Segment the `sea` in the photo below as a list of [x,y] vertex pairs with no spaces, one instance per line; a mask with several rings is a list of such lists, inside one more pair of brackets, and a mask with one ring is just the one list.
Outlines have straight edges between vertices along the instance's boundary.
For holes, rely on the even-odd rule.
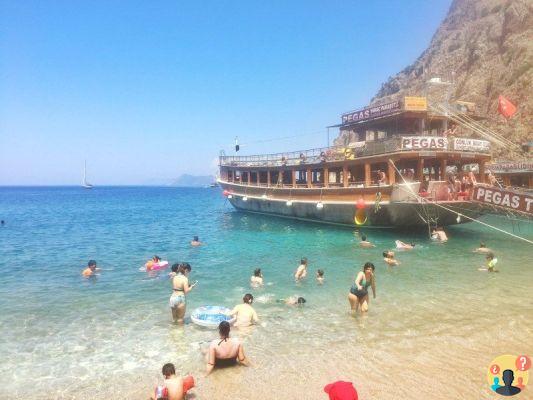
[[[327,399],[322,387],[335,380],[352,381],[362,399],[495,399],[486,378],[491,361],[502,354],[533,354],[533,245],[475,223],[446,228],[450,241],[441,245],[430,241],[427,232],[345,228],[239,212],[232,208],[218,188],[130,187],[96,187],[91,190],[75,187],[1,187],[0,196],[0,262],[0,399],[147,399],[161,379],[161,365],[173,361],[180,374],[193,374],[197,385],[191,399]],[[199,305],[233,306],[242,302],[243,294],[252,292],[261,323],[249,330],[232,330],[232,335],[241,338],[251,365],[216,371],[206,378],[203,350],[218,332],[194,325],[187,319],[184,325],[173,324],[168,302],[172,290],[167,270],[151,276],[142,270],[143,264],[155,254],[171,263],[188,261],[192,266],[191,279],[199,282],[187,298],[187,316]],[[371,299],[367,316],[351,315],[346,297],[356,274],[367,260],[376,265],[376,299]],[[516,221],[505,216],[485,216],[483,221],[532,241],[533,229],[529,221]],[[485,257],[472,252],[482,240],[497,254],[499,273],[479,272]],[[395,253],[402,265],[390,267],[383,262],[382,251],[394,248],[395,239],[417,243],[414,250]],[[309,259],[309,275],[303,283],[295,283],[292,276],[302,256]],[[84,279],[80,273],[92,258],[102,270],[96,278]],[[254,269],[262,268],[266,285],[253,290],[248,283]],[[303,296],[308,302],[302,307],[292,307],[276,301],[294,295]],[[377,247],[363,250],[357,246],[363,232]],[[325,283],[319,286],[314,278],[317,269],[325,270]],[[204,245],[193,249],[188,242],[197,234]]]

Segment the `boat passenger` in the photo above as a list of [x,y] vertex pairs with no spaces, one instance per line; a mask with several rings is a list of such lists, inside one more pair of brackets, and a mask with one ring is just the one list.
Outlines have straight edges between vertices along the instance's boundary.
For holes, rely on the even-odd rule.
[[367,237],[364,235],[361,236],[361,241],[359,244],[360,247],[367,248],[371,248],[376,246],[369,241],[367,241]]
[[487,176],[488,183],[492,186],[499,186],[497,179],[492,173],[489,169],[488,174],[488,178]]
[[415,243],[406,243],[399,240],[397,240],[395,241],[396,247],[397,249],[410,250],[411,250],[415,247]]
[[348,295],[348,299],[350,304],[351,310],[356,313],[359,307],[362,313],[369,311],[368,310],[369,297],[368,294],[368,287],[372,287],[373,297],[375,300],[376,296],[376,290],[374,273],[375,267],[370,261],[364,264],[362,271],[361,270],[357,275]]
[[431,239],[435,241],[442,242],[447,242],[448,239],[446,234],[442,228],[441,227],[437,227],[437,228],[432,229],[431,235]]
[[305,164],[306,162],[306,156],[302,153],[300,153],[299,159],[299,163],[301,164]]
[[260,268],[258,268],[254,270],[253,276],[251,276],[250,281],[252,287],[258,287],[263,285],[263,276]]
[[239,363],[243,365],[249,365],[248,361],[245,356],[243,346],[237,338],[230,338],[230,324],[226,321],[222,321],[219,325],[219,331],[220,339],[213,340],[210,345],[207,357],[207,364],[206,369],[207,375],[210,374],[215,367],[222,368],[236,365]]
[[395,256],[393,251],[384,251],[383,254],[384,260],[388,265],[392,266],[396,266],[400,264],[400,262],[399,261],[395,259]]
[[316,273],[316,279],[318,283],[319,284],[323,284],[325,279],[324,276],[324,271],[322,269],[318,269]]
[[194,236],[192,241],[190,242],[191,246],[197,247],[195,246],[201,246],[203,243],[199,241],[199,237],[198,236]]
[[256,312],[252,306],[253,300],[253,295],[248,293],[243,298],[243,304],[236,305],[232,310],[229,315],[235,318],[231,322],[237,327],[244,327],[249,326],[259,321],[258,316]]
[[301,262],[294,274],[295,279],[296,281],[300,281],[304,279],[306,277],[307,273],[308,260],[305,257],[301,259]]
[[320,154],[320,161],[321,163],[325,163],[327,161],[327,157],[325,152],[323,150]]
[[190,375],[184,378],[176,376],[175,367],[172,363],[167,363],[162,368],[162,373],[165,380],[164,385],[157,387],[154,394],[150,398],[153,400],[184,400],[188,390],[194,387],[194,378]]
[[479,248],[475,249],[474,252],[479,253],[485,254],[490,253],[493,251],[489,248],[485,246],[487,245],[483,242],[480,242],[480,244]]
[[95,260],[89,260],[87,268],[82,271],[82,275],[87,278],[88,277],[95,276],[96,274],[96,272],[100,271],[100,268],[97,268],[97,264]]
[[172,269],[177,269],[177,274],[172,279],[172,286],[173,292],[169,300],[169,304],[171,308],[173,321],[179,323],[183,323],[186,307],[186,296],[191,289],[194,288],[197,282],[190,285],[189,284],[188,276],[191,270],[191,267],[189,263],[181,263],[179,264],[173,264]]
[[377,181],[378,185],[387,185],[387,177],[384,171],[382,171],[379,169],[378,168],[377,173],[378,178]]

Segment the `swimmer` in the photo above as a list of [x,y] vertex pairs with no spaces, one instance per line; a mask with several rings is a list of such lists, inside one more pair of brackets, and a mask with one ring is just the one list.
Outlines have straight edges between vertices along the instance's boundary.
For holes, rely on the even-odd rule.
[[263,284],[263,276],[260,268],[258,268],[254,270],[253,276],[251,276],[250,281],[251,286],[256,288],[262,286]]
[[155,264],[160,262],[161,260],[160,256],[154,255],[151,260],[146,263],[145,266],[147,272],[152,270],[154,265]]
[[384,260],[388,265],[392,266],[396,265],[396,266],[400,264],[400,262],[399,261],[395,259],[395,256],[393,251],[384,251],[383,254]]
[[86,269],[85,268],[82,272],[83,277],[88,277],[95,276],[96,274],[96,272],[98,272],[102,269],[98,268],[97,269],[97,264],[95,260],[90,260]]
[[293,296],[288,297],[290,298],[278,300],[277,302],[285,303],[287,305],[295,305],[300,306],[306,303],[306,299],[295,295]]
[[308,260],[305,257],[301,259],[301,262],[294,274],[294,277],[297,282],[302,280],[306,277],[307,273]]
[[209,375],[215,367],[222,368],[232,366],[239,364],[245,365],[249,365],[249,363],[245,356],[243,346],[237,338],[230,338],[230,324],[226,321],[222,321],[219,325],[219,332],[220,338],[212,341],[209,347],[207,358],[206,375]]
[[415,244],[413,243],[408,244],[399,240],[396,240],[395,244],[398,249],[411,250],[415,247]]
[[475,249],[474,252],[479,253],[485,254],[490,253],[492,252],[490,248],[487,248],[484,242],[480,242],[480,244],[479,248]]
[[447,242],[448,239],[446,234],[442,228],[438,227],[433,229],[432,230],[431,235],[431,239],[435,241],[443,242]]
[[375,300],[376,296],[376,291],[374,271],[376,267],[370,262],[366,262],[363,267],[363,270],[358,273],[348,295],[348,298],[352,312],[356,312],[360,308],[361,312],[364,313],[368,311],[369,296],[368,295],[368,287],[372,287],[373,297]]
[[229,314],[230,316],[234,317],[230,322],[236,327],[246,327],[258,322],[259,320],[256,312],[252,306],[253,300],[254,299],[252,294],[246,294],[243,298],[243,304],[236,305],[233,309]]
[[487,263],[487,267],[481,267],[477,270],[483,271],[492,272],[500,272],[495,267],[498,261],[498,260],[494,255],[493,253],[489,253],[486,257]]
[[316,273],[316,279],[318,283],[319,284],[323,284],[325,279],[324,276],[324,271],[322,269],[318,269]]
[[190,285],[189,284],[188,276],[191,270],[190,264],[186,263],[181,263],[172,265],[172,269],[177,271],[177,273],[172,279],[172,288],[173,292],[169,300],[173,321],[179,323],[183,323],[186,307],[186,295],[196,286],[197,282]]
[[364,235],[361,236],[361,241],[359,244],[360,247],[365,248],[371,248],[376,246],[369,241],[367,241],[367,237]]
[[185,400],[184,384],[184,380],[180,377],[176,376],[175,367],[172,363],[166,363],[162,368],[162,373],[165,380],[164,385],[157,387],[154,395],[149,398],[153,400],[158,400],[162,399],[167,400]]
[[194,247],[201,246],[203,243],[199,241],[199,237],[198,236],[194,236],[192,242],[191,240],[190,245]]

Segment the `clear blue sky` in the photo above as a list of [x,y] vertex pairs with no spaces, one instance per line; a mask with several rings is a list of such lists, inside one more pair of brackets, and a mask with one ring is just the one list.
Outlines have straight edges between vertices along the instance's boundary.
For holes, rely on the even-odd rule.
[[[137,184],[158,183],[184,173],[205,174],[215,173],[214,161],[221,148],[229,151],[236,134],[244,144],[242,154],[294,150],[326,145],[326,126],[339,122],[343,111],[366,105],[383,81],[415,60],[427,46],[434,32],[446,14],[451,0],[371,1],[70,1],[0,1],[0,185],[57,184],[80,184],[84,158],[88,160],[90,180],[96,184]],[[261,143],[255,141],[308,133],[305,137]]]

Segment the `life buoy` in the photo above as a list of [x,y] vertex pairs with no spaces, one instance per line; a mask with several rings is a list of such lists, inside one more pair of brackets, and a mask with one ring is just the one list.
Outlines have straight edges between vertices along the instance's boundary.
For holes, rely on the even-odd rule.
[[367,220],[368,220],[366,210],[365,208],[358,208],[356,211],[354,219],[355,224],[359,226],[362,225],[366,224]]

